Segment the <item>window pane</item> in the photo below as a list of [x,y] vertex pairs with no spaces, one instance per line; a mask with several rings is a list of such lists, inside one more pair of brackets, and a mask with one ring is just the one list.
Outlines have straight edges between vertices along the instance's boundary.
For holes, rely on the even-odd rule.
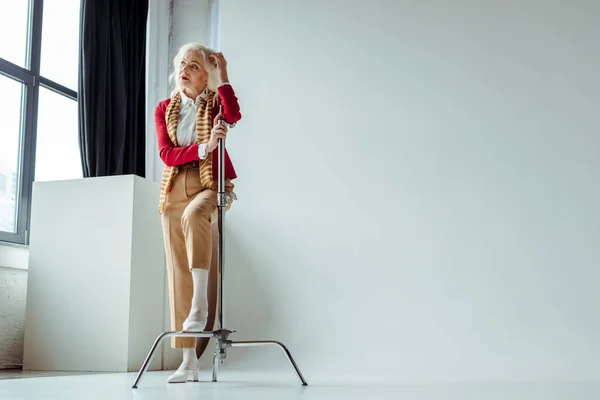
[[29,0],[0,0],[0,57],[20,66],[25,67],[27,48],[27,38],[29,11]]
[[78,109],[76,101],[40,86],[38,113],[35,170],[35,181],[42,181],[83,178],[80,155],[78,133]]
[[44,0],[43,12],[41,58],[41,75],[60,84],[77,91],[78,83],[79,26],[80,18],[80,6],[81,0]]
[[0,231],[16,233],[17,223],[16,217],[18,209],[18,176],[20,175],[19,160],[21,137],[22,116],[21,111],[23,88],[21,83],[0,75],[0,121],[2,121],[2,128],[0,132]]

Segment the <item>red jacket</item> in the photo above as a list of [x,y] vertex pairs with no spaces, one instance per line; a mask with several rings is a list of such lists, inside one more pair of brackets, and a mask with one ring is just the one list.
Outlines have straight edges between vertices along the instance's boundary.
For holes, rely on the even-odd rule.
[[[158,149],[160,157],[167,166],[175,166],[186,163],[199,160],[198,149],[198,144],[187,146],[177,147],[172,144],[167,131],[165,113],[167,107],[171,100],[170,98],[159,103],[155,110],[155,120],[157,137]],[[234,91],[231,85],[225,85],[218,88],[218,90],[223,108],[223,117],[224,121],[230,124],[237,122],[241,119],[239,103]],[[225,149],[225,160],[224,164],[225,178],[233,179],[237,178],[236,173],[227,151]],[[219,154],[218,147],[213,152],[213,179],[218,180],[218,170]],[[218,112],[218,107],[214,107],[213,112],[214,117]]]

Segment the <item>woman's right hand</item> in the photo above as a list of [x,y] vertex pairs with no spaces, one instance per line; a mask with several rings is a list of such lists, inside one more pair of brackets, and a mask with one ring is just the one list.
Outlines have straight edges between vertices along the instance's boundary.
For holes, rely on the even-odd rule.
[[228,128],[220,122],[219,118],[222,116],[222,112],[220,112],[215,116],[213,127],[211,131],[211,135],[209,140],[207,144],[207,152],[209,153],[213,151],[218,145],[220,139],[226,139],[227,131],[228,133]]

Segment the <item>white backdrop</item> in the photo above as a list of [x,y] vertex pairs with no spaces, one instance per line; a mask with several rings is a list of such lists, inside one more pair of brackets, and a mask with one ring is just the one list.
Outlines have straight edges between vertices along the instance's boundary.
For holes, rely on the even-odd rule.
[[[241,101],[243,119],[230,135],[228,146],[239,174],[236,190],[240,199],[227,216],[227,323],[239,339],[275,338],[288,344],[308,379],[475,380],[600,379],[600,317],[598,313],[600,268],[600,121],[597,113],[600,102],[600,3],[589,1],[557,2],[535,1],[416,1],[268,0],[220,2],[220,47],[229,61],[230,78]],[[270,369],[292,375],[279,351],[231,349],[227,369]]]

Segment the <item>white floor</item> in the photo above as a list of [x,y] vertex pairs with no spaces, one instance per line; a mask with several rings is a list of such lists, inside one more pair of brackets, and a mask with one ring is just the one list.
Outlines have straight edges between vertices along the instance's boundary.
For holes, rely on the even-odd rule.
[[317,400],[355,399],[380,400],[386,399],[405,400],[436,400],[440,399],[473,400],[583,400],[600,398],[600,382],[592,383],[581,383],[461,384],[401,384],[397,385],[363,384],[356,382],[344,384],[309,383],[309,387],[302,387],[293,377],[287,376],[278,378],[266,375],[256,375],[222,372],[218,383],[210,383],[210,372],[207,371],[198,383],[168,384],[164,381],[170,372],[150,372],[144,375],[138,389],[132,389],[131,386],[136,374],[99,374],[75,376],[40,377],[0,380],[0,399],[5,400],[129,400],[133,399],[146,400],[167,400],[171,399],[188,400],[208,399],[215,400],[243,399],[248,400],[288,399]]

